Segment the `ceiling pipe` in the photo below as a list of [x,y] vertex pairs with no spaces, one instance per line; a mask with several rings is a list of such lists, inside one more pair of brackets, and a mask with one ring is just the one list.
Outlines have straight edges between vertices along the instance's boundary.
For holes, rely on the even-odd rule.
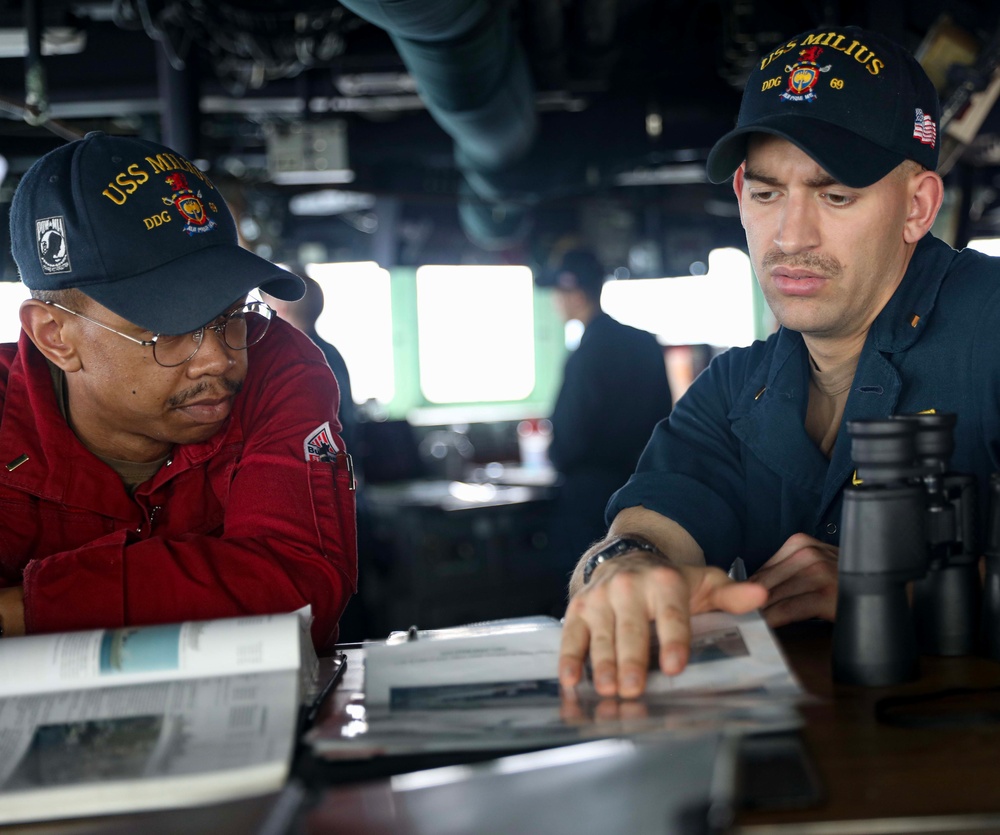
[[534,62],[532,66],[538,88],[544,90],[565,89],[568,77],[567,63],[568,59],[563,9],[561,0],[533,0],[522,5],[520,10],[525,22],[524,35]]
[[200,74],[197,68],[196,53],[192,52],[187,55],[182,68],[178,69],[171,63],[164,40],[155,40],[158,95],[162,107],[160,141],[169,147],[192,159],[198,158],[200,154]]
[[25,96],[26,100],[25,121],[31,125],[39,125],[45,122],[48,117],[48,96],[45,71],[42,59],[43,5],[42,0],[26,0],[23,11],[27,40],[27,52],[25,60]]
[[580,65],[575,68],[584,78],[605,79],[615,59],[615,38],[619,9],[618,0],[581,0],[574,8],[575,35],[581,47],[578,51]]
[[[387,32],[412,77],[431,116],[454,141],[456,161],[473,193],[468,199],[492,204],[504,190],[502,171],[524,158],[534,143],[538,128],[535,107],[535,91],[527,60],[513,28],[508,3],[485,0],[342,0],[343,6]],[[506,203],[501,213],[459,210],[466,232],[478,244],[491,248],[510,245],[511,228],[524,229],[525,223],[512,223],[512,215],[527,210]],[[492,231],[489,219],[502,216],[502,222]],[[470,226],[468,218],[477,218]]]

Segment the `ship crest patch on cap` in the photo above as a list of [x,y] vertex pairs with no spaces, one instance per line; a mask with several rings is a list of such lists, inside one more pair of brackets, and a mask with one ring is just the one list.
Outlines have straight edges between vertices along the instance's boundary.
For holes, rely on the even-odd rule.
[[[185,225],[183,229],[189,236],[198,233],[213,231],[217,226],[216,222],[209,217],[202,202],[200,191],[196,194],[189,186],[186,178],[183,174],[176,172],[164,178],[174,191],[171,198],[162,198],[164,204],[174,206],[185,220]],[[215,209],[214,205],[210,203],[211,209]]]
[[36,249],[43,273],[48,274],[68,273],[72,271],[65,231],[65,222],[63,216],[55,216],[46,218],[36,219]]
[[788,75],[787,89],[781,96],[782,100],[799,102],[804,101],[810,102],[816,100],[816,94],[813,89],[819,80],[822,73],[828,72],[832,65],[818,66],[818,55],[824,51],[821,47],[813,46],[800,51],[801,60],[784,68]]

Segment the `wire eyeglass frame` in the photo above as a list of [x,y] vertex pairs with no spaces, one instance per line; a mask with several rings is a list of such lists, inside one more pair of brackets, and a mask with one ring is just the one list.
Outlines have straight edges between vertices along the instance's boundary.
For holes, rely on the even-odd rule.
[[[154,360],[162,367],[171,368],[182,365],[194,358],[202,344],[205,330],[214,330],[231,350],[244,350],[260,341],[267,332],[269,323],[274,314],[273,309],[264,302],[252,299],[243,305],[225,313],[203,326],[187,333],[176,335],[156,333],[148,340],[143,340],[117,330],[103,323],[53,301],[44,301],[46,305],[52,306],[120,336],[143,347],[152,347]],[[165,361],[162,356],[164,352],[174,351],[187,338],[193,339],[193,349],[181,359]],[[232,322],[242,322],[245,329],[243,333],[229,330]],[[256,326],[251,328],[247,316],[253,316]],[[232,344],[231,339],[239,344]]]

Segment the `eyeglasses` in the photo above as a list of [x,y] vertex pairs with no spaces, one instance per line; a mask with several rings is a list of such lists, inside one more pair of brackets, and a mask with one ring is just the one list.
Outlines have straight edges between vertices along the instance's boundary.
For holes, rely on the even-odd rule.
[[44,302],[144,347],[152,347],[154,360],[163,367],[175,367],[190,361],[202,346],[205,330],[212,330],[222,338],[231,350],[244,350],[260,341],[267,331],[270,320],[274,312],[266,303],[255,300],[221,315],[211,322],[191,332],[179,335],[155,334],[148,340],[141,340],[52,301]]

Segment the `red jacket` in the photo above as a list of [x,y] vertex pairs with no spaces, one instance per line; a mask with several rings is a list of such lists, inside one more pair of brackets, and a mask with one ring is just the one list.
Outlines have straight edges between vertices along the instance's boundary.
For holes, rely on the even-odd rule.
[[[354,495],[345,463],[308,462],[303,442],[326,422],[337,433],[338,387],[321,353],[307,338],[280,320],[274,320],[264,340],[249,349],[247,377],[226,426],[208,442],[176,446],[173,457],[130,498],[119,476],[80,443],[59,411],[48,366],[24,333],[18,344],[0,345],[0,586],[24,585],[26,630],[35,633],[289,611],[311,602],[314,616],[313,637],[319,651],[329,649],[336,639],[337,622],[357,584],[357,564]],[[9,469],[24,454],[27,461]]]

